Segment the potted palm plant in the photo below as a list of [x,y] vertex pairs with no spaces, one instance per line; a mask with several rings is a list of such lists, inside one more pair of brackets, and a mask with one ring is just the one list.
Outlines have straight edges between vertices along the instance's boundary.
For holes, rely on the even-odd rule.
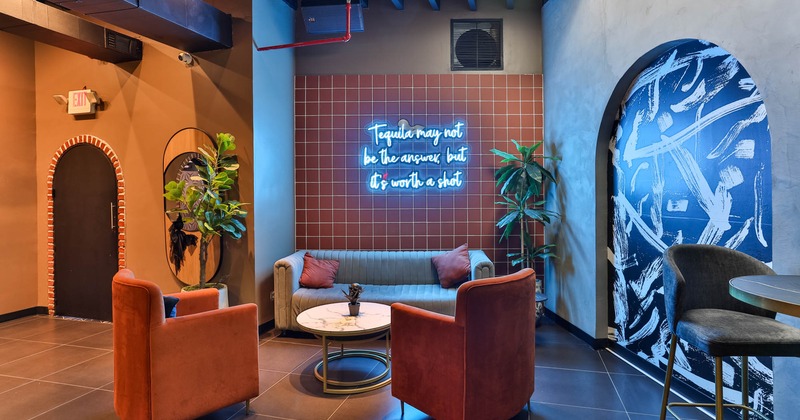
[[[549,182],[556,183],[554,175],[540,164],[536,159],[535,151],[541,146],[541,142],[537,143],[530,147],[521,145],[515,140],[511,140],[516,147],[519,156],[496,149],[491,149],[492,153],[502,158],[503,166],[496,170],[495,174],[496,186],[500,187],[499,195],[504,200],[495,203],[507,207],[507,213],[498,221],[497,226],[503,230],[500,241],[509,238],[515,227],[519,228],[521,247],[519,252],[509,253],[508,257],[512,258],[512,265],[521,264],[522,268],[531,267],[535,258],[544,258],[555,256],[554,252],[555,244],[546,244],[538,246],[534,246],[529,229],[528,222],[532,221],[540,223],[545,226],[555,218],[560,217],[557,213],[544,209],[546,201],[543,197],[545,184]],[[558,160],[558,158],[543,155],[543,159]]]
[[[541,141],[529,147],[521,145],[515,140],[511,140],[519,154],[517,155],[491,148],[492,153],[502,158],[502,165],[495,173],[496,186],[500,188],[499,194],[502,200],[495,203],[506,207],[507,213],[500,218],[497,225],[502,231],[500,241],[507,240],[518,226],[520,238],[520,252],[512,252],[506,255],[511,259],[512,266],[521,265],[522,268],[532,267],[536,258],[544,259],[555,256],[555,244],[534,245],[530,232],[529,222],[540,223],[545,227],[560,215],[544,208],[546,201],[543,196],[546,183],[556,183],[555,176],[537,161],[535,151],[542,145]],[[542,292],[541,283],[537,280],[536,298],[537,302],[537,322],[539,321],[542,309],[541,304],[546,298]],[[558,161],[557,157],[543,156],[543,159]]]
[[[199,284],[185,289],[217,287],[217,284],[208,284],[206,276],[206,265],[209,244],[214,237],[226,235],[239,240],[246,229],[242,222],[247,215],[247,211],[242,207],[246,204],[229,198],[228,193],[233,187],[237,179],[239,166],[236,155],[231,153],[235,148],[235,137],[229,133],[217,133],[214,146],[202,146],[198,148],[200,155],[192,160],[197,170],[197,175],[191,179],[199,182],[191,183],[171,181],[164,186],[166,199],[177,204],[167,212],[178,215],[177,221],[181,223],[195,222],[200,233],[199,242]],[[184,250],[171,250],[171,254],[182,254]]]

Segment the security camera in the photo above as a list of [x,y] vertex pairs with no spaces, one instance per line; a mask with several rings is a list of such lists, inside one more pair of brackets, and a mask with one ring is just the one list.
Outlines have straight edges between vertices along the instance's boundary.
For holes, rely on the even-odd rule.
[[185,52],[181,52],[177,57],[179,61],[183,63],[187,66],[192,66],[194,63],[194,57],[189,53]]

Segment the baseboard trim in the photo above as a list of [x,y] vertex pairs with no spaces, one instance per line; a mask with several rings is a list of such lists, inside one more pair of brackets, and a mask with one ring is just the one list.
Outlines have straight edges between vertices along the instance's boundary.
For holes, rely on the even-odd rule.
[[275,324],[274,320],[270,320],[258,326],[258,332],[259,336],[269,331],[275,328]]
[[560,316],[546,308],[545,309],[545,315],[552,320],[558,325],[565,329],[572,334],[584,341],[595,349],[607,348],[611,343],[608,338],[594,338],[568,321],[560,317]]
[[29,316],[38,315],[48,315],[48,308],[46,307],[38,306],[0,315],[0,323],[9,321]]

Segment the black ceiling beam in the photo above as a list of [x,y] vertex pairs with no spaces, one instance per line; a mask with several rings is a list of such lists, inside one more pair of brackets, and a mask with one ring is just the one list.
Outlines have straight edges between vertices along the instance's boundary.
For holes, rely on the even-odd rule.
[[514,9],[514,0],[506,0],[506,3],[507,9],[511,10]]
[[296,0],[283,0],[286,4],[294,10],[297,10],[298,6],[298,1]]
[[429,2],[433,10],[438,11],[440,10],[440,1],[438,0],[429,0]]
[[397,10],[403,10],[404,8],[404,0],[392,0],[392,2]]
[[469,7],[471,11],[476,11],[477,9],[477,0],[468,0]]

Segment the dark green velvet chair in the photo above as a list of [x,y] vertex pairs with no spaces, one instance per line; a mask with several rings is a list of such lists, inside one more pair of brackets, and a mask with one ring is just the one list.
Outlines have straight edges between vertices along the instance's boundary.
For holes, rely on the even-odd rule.
[[[665,419],[667,410],[677,418],[670,406],[708,406],[716,408],[716,419],[722,420],[724,407],[740,409],[745,420],[751,412],[762,418],[767,418],[749,407],[747,383],[748,373],[748,356],[800,356],[800,329],[775,321],[775,313],[737,300],[729,294],[729,279],[746,275],[774,275],[774,271],[758,260],[741,252],[718,246],[694,244],[683,244],[670,247],[665,251],[663,276],[666,313],[669,327],[672,333],[660,419]],[[667,403],[678,338],[714,357],[715,363],[715,404]],[[742,356],[742,404],[723,404],[722,356]]]

